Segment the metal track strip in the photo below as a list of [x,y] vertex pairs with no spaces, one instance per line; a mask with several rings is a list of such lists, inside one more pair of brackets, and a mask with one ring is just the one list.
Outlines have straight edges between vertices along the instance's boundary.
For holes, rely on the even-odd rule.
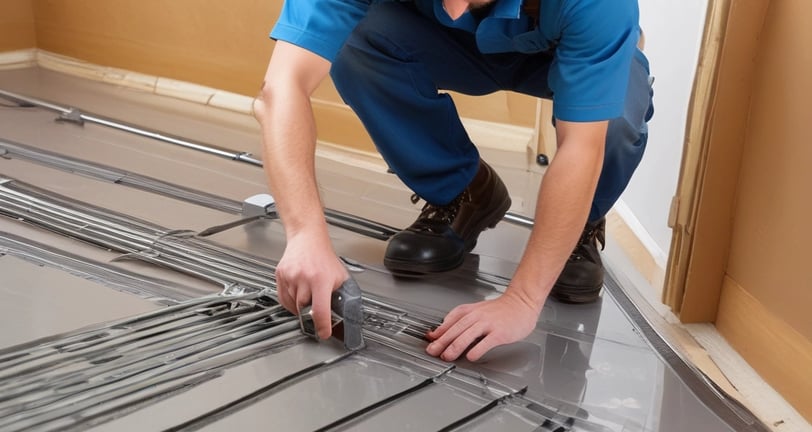
[[192,431],[196,431],[222,418],[239,411],[264,399],[276,393],[284,388],[318,373],[323,373],[330,367],[356,353],[354,352],[347,352],[341,355],[307,367],[288,375],[265,386],[251,393],[179,425],[167,429],[163,432]]
[[524,388],[516,392],[505,395],[490,402],[478,410],[440,429],[439,432],[449,432],[456,430],[485,415],[501,404],[505,403],[510,398],[523,395],[528,389]]
[[45,166],[67,172],[80,174],[92,178],[135,188],[182,200],[210,208],[238,215],[242,209],[242,203],[215,195],[169,183],[161,180],[105,165],[84,160],[45,150],[4,139],[0,139],[0,151],[6,151],[2,154],[2,158],[26,160]]
[[438,380],[454,369],[453,365],[434,376],[430,377],[415,385],[360,409],[315,430],[315,432],[324,432],[341,428],[346,426],[351,423],[358,421],[364,416],[369,415],[377,411],[393,404],[400,400],[411,396],[427,387],[436,384]]
[[[15,102],[24,104],[28,106],[37,106],[60,114],[60,118],[78,123],[87,122],[100,125],[193,150],[263,168],[263,161],[253,158],[249,152],[237,152],[208,144],[193,142],[181,137],[146,128],[111,118],[88,113],[73,107],[67,107],[39,99],[0,89],[0,97]],[[508,212],[504,218],[504,221],[531,229],[534,223],[533,219],[513,213]],[[333,215],[335,224],[340,227],[340,217],[337,212]],[[352,229],[354,222],[344,228]],[[356,215],[351,218],[357,220]],[[395,229],[392,234],[399,230]],[[377,227],[384,226],[376,224]]]
[[768,432],[770,429],[745,407],[735,399],[729,395],[699,370],[687,361],[656,331],[651,323],[617,281],[613,274],[607,273],[605,283],[605,289],[610,293],[619,306],[640,331],[642,335],[665,362],[680,378],[701,402],[705,404],[718,416],[737,431],[758,432]]
[[[275,263],[261,260],[237,250],[226,248],[209,241],[191,236],[186,232],[175,232],[147,222],[87,205],[16,181],[8,181],[0,185],[0,214],[5,214],[15,219],[26,221],[61,234],[125,253],[125,257],[152,263],[227,286],[237,286],[247,292],[265,292],[275,297]],[[414,335],[423,335],[426,331],[439,325],[439,319],[432,317],[420,317],[391,306],[387,302],[372,295],[365,295],[365,313],[372,317],[380,317],[390,324],[397,323]]]
[[194,150],[203,152],[220,157],[261,167],[261,161],[251,157],[249,153],[235,152],[225,149],[193,142],[177,136],[152,130],[148,130],[133,124],[98,115],[87,113],[75,108],[62,106],[36,98],[31,97],[0,89],[0,97],[12,101],[32,105],[58,113],[64,119],[97,124],[152,139]]
[[119,291],[133,294],[145,299],[164,305],[168,305],[206,295],[212,292],[166,280],[153,278],[135,273],[100,262],[91,261],[77,255],[73,254],[5,232],[0,232],[0,253],[19,258],[40,265],[63,270],[80,277],[98,282]]
[[[43,342],[35,346],[18,346],[6,352],[6,361],[0,363],[0,430],[26,430],[30,428],[53,430],[76,427],[91,419],[111,418],[115,411],[128,407],[134,394],[143,401],[159,398],[167,392],[173,393],[220,373],[224,368],[234,366],[262,354],[287,347],[293,342],[305,340],[299,330],[298,320],[278,305],[267,307],[268,300],[256,295],[244,296],[214,296],[142,315],[135,318],[69,334]],[[8,356],[14,350],[31,352],[31,356]]]
[[[108,166],[52,152],[4,139],[0,139],[0,157],[26,160],[67,172],[81,174],[91,178],[130,187],[232,214],[241,214],[243,206],[241,202],[201,191],[181,186],[154,178]],[[324,210],[326,219],[329,224],[375,239],[386,240],[400,230],[381,223],[328,208]],[[240,220],[231,224],[240,224]]]

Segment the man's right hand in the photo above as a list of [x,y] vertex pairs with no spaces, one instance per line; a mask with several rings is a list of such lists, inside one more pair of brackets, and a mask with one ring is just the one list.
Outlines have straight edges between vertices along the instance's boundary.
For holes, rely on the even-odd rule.
[[263,145],[263,161],[270,188],[286,231],[287,245],[276,272],[278,296],[280,303],[291,312],[298,313],[301,308],[311,304],[314,321],[319,337],[328,338],[331,334],[331,295],[348,277],[347,271],[334,252],[329,237],[315,177],[316,126],[310,99],[312,93],[329,72],[330,64],[327,60],[298,46],[279,40],[274,49],[261,90],[254,103],[254,113],[260,125]]
[[322,340],[331,337],[331,300],[332,292],[340,287],[343,282],[349,278],[347,270],[336,255],[328,238],[308,233],[301,233],[289,239],[284,254],[276,269],[277,292],[280,303],[291,312],[297,314],[304,307],[310,305],[318,335]]

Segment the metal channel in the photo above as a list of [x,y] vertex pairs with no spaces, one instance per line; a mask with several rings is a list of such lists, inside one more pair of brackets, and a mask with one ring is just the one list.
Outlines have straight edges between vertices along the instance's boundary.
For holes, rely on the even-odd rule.
[[154,178],[137,174],[124,170],[60,154],[4,139],[0,139],[0,150],[6,150],[2,157],[8,159],[14,158],[28,161],[67,172],[80,174],[92,178],[148,191],[225,212],[237,214],[241,212],[243,206],[240,202],[228,199],[211,194],[173,184]]
[[511,398],[521,396],[526,392],[527,388],[525,387],[516,392],[505,395],[490,402],[478,410],[440,429],[439,432],[450,432],[456,430],[485,415],[501,404],[503,404]]
[[360,409],[330,423],[315,430],[315,432],[324,432],[341,428],[346,426],[351,423],[358,421],[364,416],[369,415],[398,401],[408,397],[430,386],[435,384],[447,374],[454,370],[454,366],[452,365],[437,374],[426,379],[414,386],[408,388],[395,394]]
[[[243,207],[241,202],[194,189],[181,186],[151,177],[138,174],[112,167],[40,149],[34,147],[0,138],[0,158],[18,158],[71,173],[77,173],[93,178],[177,199],[197,205],[233,214],[241,214]],[[330,224],[369,237],[386,241],[400,229],[371,220],[336,210],[327,208],[324,210],[326,221]],[[247,222],[243,220],[226,224],[237,226]],[[266,217],[276,217],[275,213]]]
[[607,271],[604,286],[627,316],[665,363],[669,365],[686,386],[690,389],[697,398],[726,423],[738,431],[753,432],[767,432],[771,430],[747,409],[704,375],[701,371],[692,366],[656,331],[651,323],[625,291],[621,287],[612,273]]
[[171,281],[149,277],[112,266],[108,264],[89,260],[74,254],[4,232],[0,232],[0,253],[19,258],[41,265],[64,270],[71,274],[87,279],[95,281],[119,291],[133,294],[139,297],[165,305],[175,304],[182,301],[210,294],[210,292]]
[[[24,221],[64,235],[124,253],[123,257],[152,263],[245,292],[264,292],[275,299],[275,263],[269,260],[263,260],[194,236],[187,232],[172,231],[145,221],[95,207],[9,179],[4,182],[0,181],[0,212],[14,219]],[[420,338],[429,330],[439,325],[439,319],[432,317],[425,317],[404,311],[368,293],[364,299],[365,316],[375,325],[382,323],[391,330],[399,330]]]
[[198,430],[222,418],[239,411],[264,399],[274,394],[284,388],[318,373],[322,373],[331,366],[354,354],[356,352],[346,352],[344,354],[310,366],[288,375],[265,386],[249,394],[184,423],[165,430],[165,432],[190,431]]
[[65,334],[2,350],[0,358],[0,429],[10,431],[37,430],[74,430],[111,420],[125,411],[154,402],[186,390],[220,375],[224,369],[243,363],[275,350],[285,349],[303,340],[296,318],[268,299],[258,294],[231,296],[210,296],[94,328]]
[[44,108],[58,113],[62,116],[71,116],[79,120],[104,126],[160,141],[224,158],[260,167],[263,165],[260,160],[250,157],[250,154],[243,152],[235,152],[225,149],[193,142],[180,137],[152,130],[147,130],[136,125],[89,113],[70,107],[66,107],[37,98],[26,96],[0,89],[0,97],[16,102]]
[[[72,118],[100,125],[182,147],[239,162],[247,163],[254,166],[263,167],[262,161],[254,158],[247,152],[236,152],[207,144],[193,142],[178,136],[144,128],[140,126],[106,117],[88,113],[73,107],[62,106],[40,99],[0,89],[0,97],[11,101],[29,106],[36,106],[59,113],[62,118]],[[516,225],[532,229],[533,219],[514,213],[508,212],[503,220]],[[334,215],[335,222],[341,226],[341,218]],[[356,223],[349,223],[350,228]],[[351,217],[355,220],[359,218],[355,216]]]

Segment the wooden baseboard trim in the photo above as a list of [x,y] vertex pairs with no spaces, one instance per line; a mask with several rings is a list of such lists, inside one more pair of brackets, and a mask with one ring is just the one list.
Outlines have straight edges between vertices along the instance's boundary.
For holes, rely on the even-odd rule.
[[14,51],[0,52],[0,70],[6,70],[17,69],[36,66],[37,64],[37,49],[31,48],[32,49],[16,50]]
[[738,353],[807,420],[812,422],[812,353],[812,341],[807,339],[779,317],[772,313],[734,280],[726,275],[723,284],[716,324],[719,333],[724,336]]
[[615,207],[607,214],[607,230],[637,270],[651,286],[655,294],[659,296],[663,288],[665,277],[665,266],[666,260],[663,253],[646,232],[639,232],[642,227],[637,220],[631,221],[627,219],[634,215],[622,201],[618,201]]
[[24,50],[0,53],[0,69],[16,69],[35,66],[69,75],[156,94],[247,114],[251,114],[253,109],[253,98],[222,90],[185,82],[99,65],[38,49]]

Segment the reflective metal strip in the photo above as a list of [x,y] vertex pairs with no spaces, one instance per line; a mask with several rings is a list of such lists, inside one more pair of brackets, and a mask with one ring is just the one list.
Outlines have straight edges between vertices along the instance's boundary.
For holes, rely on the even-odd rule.
[[[219,148],[206,144],[197,143],[172,135],[148,129],[121,121],[84,112],[75,108],[64,107],[39,99],[18,94],[0,89],[0,96],[13,101],[21,102],[55,111],[63,115],[73,114],[81,120],[109,127],[126,132],[190,149],[214,155],[259,167],[263,167],[262,161],[253,157],[247,152],[235,152]],[[361,218],[336,211],[325,210],[325,214],[333,220],[334,224],[354,231],[353,226],[360,225],[371,230],[383,239],[387,239],[400,230],[373,222],[365,227],[363,223],[358,223]],[[534,220],[511,212],[505,215],[504,220],[523,227],[532,228]],[[351,220],[342,220],[344,216],[349,216]]]
[[206,290],[172,281],[154,278],[112,266],[106,263],[89,260],[74,254],[4,232],[0,232],[0,252],[45,266],[59,269],[105,285],[118,291],[130,293],[162,305],[176,304],[178,302],[210,294],[211,290]]
[[345,426],[350,423],[359,420],[361,417],[392,404],[417,392],[429,386],[434,384],[445,375],[453,370],[453,364],[435,376],[430,377],[418,384],[368,406],[347,415],[316,430],[315,432],[324,432]]
[[135,125],[84,112],[72,107],[65,107],[40,99],[22,95],[0,89],[0,96],[13,101],[21,102],[54,111],[64,116],[73,115],[84,121],[101,125],[149,138],[222,157],[258,166],[262,166],[258,160],[245,156],[246,153],[235,152],[193,142],[172,135],[145,129]]
[[520,226],[532,229],[534,225],[534,219],[519,215],[515,213],[508,212],[504,217],[503,220],[510,223]]
[[356,353],[351,351],[339,356],[310,366],[280,379],[249,394],[184,423],[165,430],[164,432],[193,431],[198,430],[220,419],[243,409],[273,395],[282,388],[293,383],[304,379],[315,374],[324,372],[327,368]]
[[[226,198],[169,183],[164,181],[99,164],[66,156],[18,143],[0,139],[0,148],[7,157],[15,157],[31,161],[73,173],[79,173],[95,178],[193,203],[199,205],[239,215],[242,210],[242,203]],[[400,230],[399,229],[374,221],[328,208],[324,210],[326,219],[329,224],[369,237],[385,241]],[[241,220],[219,227],[211,227],[218,232],[232,227],[226,225],[246,223],[250,220]],[[202,236],[213,234],[204,232],[198,234]]]
[[769,428],[736,400],[728,395],[723,390],[700,371],[685,360],[654,328],[647,318],[620,285],[610,271],[606,273],[604,289],[609,292],[618,305],[640,331],[641,335],[645,338],[666,364],[670,366],[688,388],[693,392],[696,397],[727,424],[737,431],[762,432],[769,432]]
[[[272,262],[262,261],[237,250],[226,248],[205,240],[172,232],[165,228],[119,214],[107,211],[17,182],[12,185],[0,185],[0,212],[15,218],[20,218],[61,234],[125,253],[125,257],[153,263],[227,286],[238,285],[256,292],[264,291],[275,296],[275,266]],[[364,298],[365,316],[385,318],[388,332],[403,332],[419,339],[430,329],[439,325],[439,319],[432,317],[422,317],[399,309],[368,294]]]
[[[297,320],[279,306],[268,308],[243,300],[251,296],[230,297],[208,297],[205,302],[196,301],[143,315],[119,324],[107,325],[63,337],[33,348],[33,357],[8,356],[0,366],[0,395],[0,430],[23,430],[34,427],[45,430],[77,427],[93,420],[109,419],[118,411],[131,408],[130,394],[146,394],[143,399],[150,400],[190,387],[190,382],[202,382],[214,376],[217,371],[234,364],[243,362],[271,349],[277,349],[305,339],[299,332]],[[185,381],[178,387],[178,380]]]
[[521,396],[526,392],[527,388],[526,387],[514,393],[508,394],[492,401],[478,410],[440,429],[439,432],[449,432],[462,427],[465,425],[486,414],[512,397]]

